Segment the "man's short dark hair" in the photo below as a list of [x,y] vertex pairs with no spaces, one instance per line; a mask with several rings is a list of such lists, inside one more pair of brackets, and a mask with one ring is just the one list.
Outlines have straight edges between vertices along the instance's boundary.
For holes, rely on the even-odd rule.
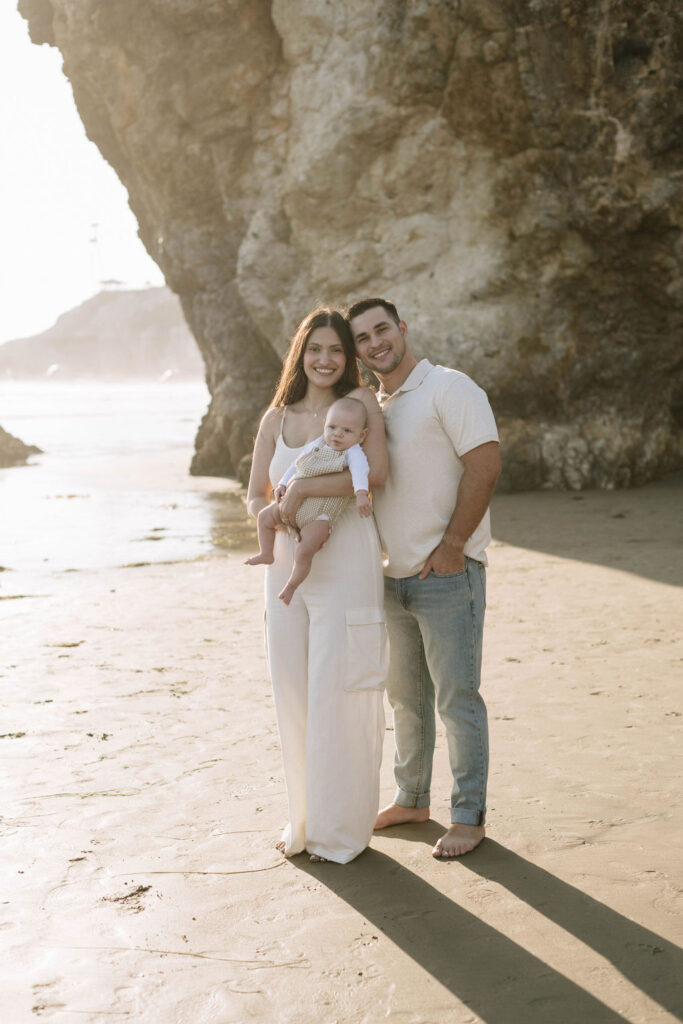
[[388,300],[381,298],[367,298],[359,301],[350,306],[346,312],[345,317],[348,322],[370,309],[377,307],[382,307],[390,318],[395,322],[397,326],[401,323],[398,312],[394,304]]

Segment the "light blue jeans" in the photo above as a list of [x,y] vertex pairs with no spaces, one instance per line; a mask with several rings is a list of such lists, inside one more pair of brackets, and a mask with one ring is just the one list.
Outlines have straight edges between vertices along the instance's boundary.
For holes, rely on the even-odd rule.
[[398,788],[394,800],[399,806],[420,808],[429,806],[435,734],[435,702],[446,730],[453,785],[451,800],[451,823],[484,824],[488,767],[488,728],[486,708],[479,692],[485,600],[485,567],[480,563],[467,557],[464,571],[440,576],[432,572],[424,581],[417,575],[401,579],[385,578],[385,607],[390,643],[390,665],[386,688],[394,714],[395,746],[394,774]]

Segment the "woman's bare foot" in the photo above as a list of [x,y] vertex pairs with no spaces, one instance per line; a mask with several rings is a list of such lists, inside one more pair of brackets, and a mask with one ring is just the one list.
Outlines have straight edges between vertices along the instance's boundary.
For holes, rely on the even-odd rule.
[[262,564],[267,565],[273,564],[274,560],[274,556],[268,556],[258,553],[258,554],[249,558],[245,559],[244,564],[251,565],[258,565]]
[[432,851],[432,856],[438,859],[449,859],[463,855],[475,849],[481,842],[485,836],[485,827],[457,823],[450,826],[446,833],[437,842]]
[[322,863],[327,863],[327,858],[314,854],[310,854],[310,862]]
[[285,842],[283,841],[279,841],[275,843],[275,848],[284,855],[285,853]]
[[429,819],[429,807],[425,808],[408,808],[392,803],[380,811],[378,815],[374,826],[374,830],[380,830],[395,825],[425,822]]
[[288,583],[279,594],[278,596],[280,600],[282,600],[287,607],[289,605],[296,588]]

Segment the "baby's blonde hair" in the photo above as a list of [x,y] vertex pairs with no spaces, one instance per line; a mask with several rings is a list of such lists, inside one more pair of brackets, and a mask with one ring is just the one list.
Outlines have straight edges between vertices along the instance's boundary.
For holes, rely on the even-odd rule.
[[362,416],[362,429],[366,429],[368,422],[368,416],[367,409],[364,403],[358,399],[349,396],[345,396],[338,399],[329,407],[326,418],[326,422],[332,411],[335,407],[340,407],[348,409],[350,411],[358,413],[359,409]]

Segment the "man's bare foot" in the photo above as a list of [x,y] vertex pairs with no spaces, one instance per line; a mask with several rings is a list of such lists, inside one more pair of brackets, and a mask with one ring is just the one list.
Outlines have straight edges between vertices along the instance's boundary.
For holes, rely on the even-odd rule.
[[485,826],[477,826],[460,823],[454,823],[437,842],[432,851],[432,856],[438,859],[449,859],[463,855],[475,849],[481,842],[485,835]]
[[244,563],[248,565],[258,565],[262,564],[267,565],[273,564],[274,560],[274,556],[268,556],[258,553],[259,554],[246,559]]
[[327,863],[327,858],[315,854],[311,854],[309,858],[311,862],[322,863]]
[[288,583],[283,589],[278,596],[281,601],[287,606],[289,605],[294,593],[296,588]]
[[374,830],[380,830],[395,825],[425,822],[429,819],[429,807],[425,808],[408,808],[392,803],[380,811],[378,815],[374,826]]

